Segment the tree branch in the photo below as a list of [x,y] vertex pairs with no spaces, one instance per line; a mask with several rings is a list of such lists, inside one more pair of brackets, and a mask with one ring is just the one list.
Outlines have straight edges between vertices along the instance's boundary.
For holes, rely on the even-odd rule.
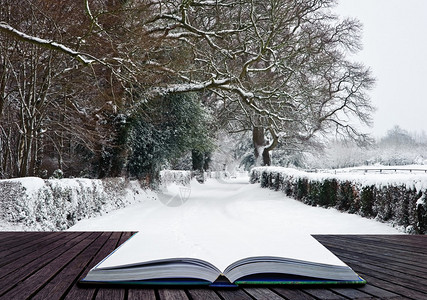
[[88,54],[83,53],[75,51],[68,47],[62,44],[33,36],[28,35],[14,28],[5,22],[0,22],[0,31],[1,31],[11,36],[20,40],[34,44],[43,47],[61,52],[70,56],[74,58],[84,65],[90,65],[97,61],[95,58]]

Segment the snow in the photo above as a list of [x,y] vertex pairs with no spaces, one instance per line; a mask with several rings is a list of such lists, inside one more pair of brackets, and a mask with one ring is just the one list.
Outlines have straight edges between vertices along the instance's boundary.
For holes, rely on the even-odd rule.
[[26,227],[20,224],[8,222],[0,219],[0,231],[34,231],[38,230],[34,228],[34,229]]
[[58,43],[48,40],[29,35],[15,29],[8,24],[4,22],[0,22],[0,30],[5,32],[10,33],[19,38],[24,40],[44,46],[50,46],[71,56],[76,57],[80,61],[85,64],[91,64],[95,62],[95,60],[86,58],[87,54],[82,54],[62,44]]
[[355,168],[351,168],[331,170],[318,170],[314,172],[308,172],[291,168],[277,167],[262,167],[254,168],[253,170],[262,172],[262,171],[282,173],[286,174],[287,176],[307,178],[311,180],[322,181],[326,179],[335,179],[339,181],[348,181],[361,184],[363,186],[375,186],[380,188],[383,186],[404,186],[409,189],[414,188],[419,191],[427,189],[427,175],[425,166],[412,165],[410,166],[371,166]]
[[[283,193],[260,188],[258,184],[250,184],[247,177],[239,177],[234,179],[224,180],[210,179],[203,185],[192,179],[190,187],[191,190],[187,199],[182,199],[176,186],[172,185],[172,189],[164,193],[162,197],[134,204],[98,217],[82,220],[68,230],[75,231],[139,231],[161,233],[173,232],[176,239],[186,240],[186,235],[203,236],[234,233],[238,234],[263,231],[279,235],[288,234],[395,234],[400,232],[389,225],[356,215],[341,213],[337,210],[308,206],[296,200],[286,197]],[[173,198],[177,200],[174,205],[168,205],[167,197]]]
[[142,202],[155,196],[154,192],[143,188],[138,181],[128,181],[123,178],[91,179],[82,178],[68,179],[43,179],[35,177],[20,178],[0,180],[0,230],[64,230],[75,224],[78,220],[103,214],[136,202]]
[[[129,191],[121,201],[129,203],[125,208],[119,208],[113,203],[102,210],[101,215],[93,214],[89,218],[78,221],[69,231],[135,231],[146,236],[153,246],[144,245],[147,252],[164,255],[175,244],[176,255],[200,257],[212,260],[221,270],[232,262],[242,258],[241,253],[253,256],[267,255],[276,256],[283,254],[290,258],[301,259],[308,259],[312,261],[338,263],[310,234],[397,234],[402,233],[390,225],[356,215],[343,213],[336,210],[310,206],[293,199],[286,197],[283,193],[261,188],[258,184],[250,184],[248,176],[241,175],[235,178],[223,179],[208,179],[203,185],[194,180],[181,184],[174,182],[162,187],[161,191],[148,195],[139,195],[141,186],[136,182],[131,182],[125,189]],[[36,195],[46,182],[37,178],[14,179],[26,188],[26,195]],[[69,188],[83,184],[83,179],[68,179],[66,180],[50,180],[50,186],[59,185]],[[37,230],[37,228],[26,228],[16,223],[10,223],[0,220],[0,230]],[[145,239],[135,239],[137,243],[144,243]],[[150,247],[155,250],[149,252]],[[132,257],[125,257],[126,261]],[[84,184],[89,185],[90,180]]]
[[37,191],[43,187],[44,187],[45,183],[43,179],[36,177],[25,177],[23,178],[18,178],[10,179],[7,181],[13,182],[20,183],[26,191],[27,194],[33,196]]
[[425,203],[425,196],[423,195],[417,200],[416,204],[417,208],[419,205],[424,205]]
[[[249,178],[245,176],[226,180],[209,179],[203,185],[193,179],[187,189],[192,190],[183,197],[178,184],[172,184],[156,199],[134,204],[99,217],[83,220],[72,227],[68,231],[138,231],[137,236],[128,242],[126,255],[116,255],[109,263],[116,265],[152,259],[176,257],[194,257],[204,259],[214,264],[220,269],[224,269],[232,262],[242,258],[242,254],[250,256],[284,256],[295,259],[315,261],[322,263],[339,264],[338,260],[309,235],[314,234],[400,234],[398,230],[386,224],[354,215],[341,213],[334,209],[330,209],[308,206],[298,201],[285,197],[283,193],[260,188],[259,184],[249,184]],[[145,251],[135,251],[131,249],[145,249]]]

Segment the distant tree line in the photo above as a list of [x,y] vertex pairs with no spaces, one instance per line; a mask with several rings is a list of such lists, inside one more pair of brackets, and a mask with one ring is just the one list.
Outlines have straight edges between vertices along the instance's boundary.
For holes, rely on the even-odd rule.
[[393,166],[418,164],[419,165],[427,165],[427,136],[425,132],[417,133],[412,133],[398,126],[394,126],[392,129],[388,130],[385,135],[376,139],[372,144],[367,147],[361,148],[354,143],[335,140],[336,141],[330,141],[323,151],[321,151],[321,155],[315,155],[297,156],[305,162],[302,167],[313,168],[340,168],[379,164],[380,165],[389,165]]
[[347,58],[349,54],[360,49],[360,24],[355,20],[338,18],[333,12],[336,0],[238,0],[192,0],[82,0],[78,1],[0,0],[0,177],[38,176],[47,177],[59,168],[65,176],[85,176],[94,177],[129,176],[153,180],[161,167],[178,165],[191,153],[193,169],[204,169],[208,167],[216,137],[221,132],[236,133],[250,132],[255,164],[271,165],[271,151],[276,149],[299,150],[316,145],[319,137],[331,133],[348,137],[361,144],[370,138],[349,121],[355,118],[366,125],[370,123],[372,108],[366,93],[375,83],[368,68]]

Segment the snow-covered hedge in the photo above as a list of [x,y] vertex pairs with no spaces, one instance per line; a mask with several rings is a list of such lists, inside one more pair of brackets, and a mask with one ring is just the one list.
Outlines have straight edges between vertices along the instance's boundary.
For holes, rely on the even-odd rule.
[[332,207],[351,213],[357,213],[365,217],[372,217],[381,221],[390,222],[397,226],[401,226],[409,233],[427,233],[427,174],[422,173],[416,174],[400,174],[344,173],[314,173],[279,167],[258,167],[251,170],[251,183],[258,182],[264,187],[282,191],[288,196],[313,206]]
[[164,170],[160,172],[160,178],[161,184],[165,185],[169,185],[173,183],[180,185],[186,186],[189,185],[192,177],[192,175],[191,171],[177,170]]
[[63,230],[69,228],[81,219],[98,215],[145,199],[152,196],[149,191],[143,189],[137,181],[127,181],[122,178],[112,178],[100,180],[88,179],[53,179],[45,180],[33,177],[0,180],[0,220],[16,223],[35,230]]

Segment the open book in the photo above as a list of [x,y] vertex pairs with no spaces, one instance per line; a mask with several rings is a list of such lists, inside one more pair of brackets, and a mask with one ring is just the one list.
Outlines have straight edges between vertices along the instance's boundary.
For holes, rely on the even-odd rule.
[[[217,236],[206,239],[202,243],[176,239],[172,236],[150,234],[139,232],[112,253],[92,269],[81,282],[86,283],[129,284],[162,285],[192,285],[233,286],[247,284],[366,284],[356,273],[310,235],[302,235],[284,236],[277,240],[264,240],[258,236],[256,243],[242,240],[237,237],[227,240],[227,244],[221,244],[221,238]],[[282,247],[287,242],[289,247]]]

